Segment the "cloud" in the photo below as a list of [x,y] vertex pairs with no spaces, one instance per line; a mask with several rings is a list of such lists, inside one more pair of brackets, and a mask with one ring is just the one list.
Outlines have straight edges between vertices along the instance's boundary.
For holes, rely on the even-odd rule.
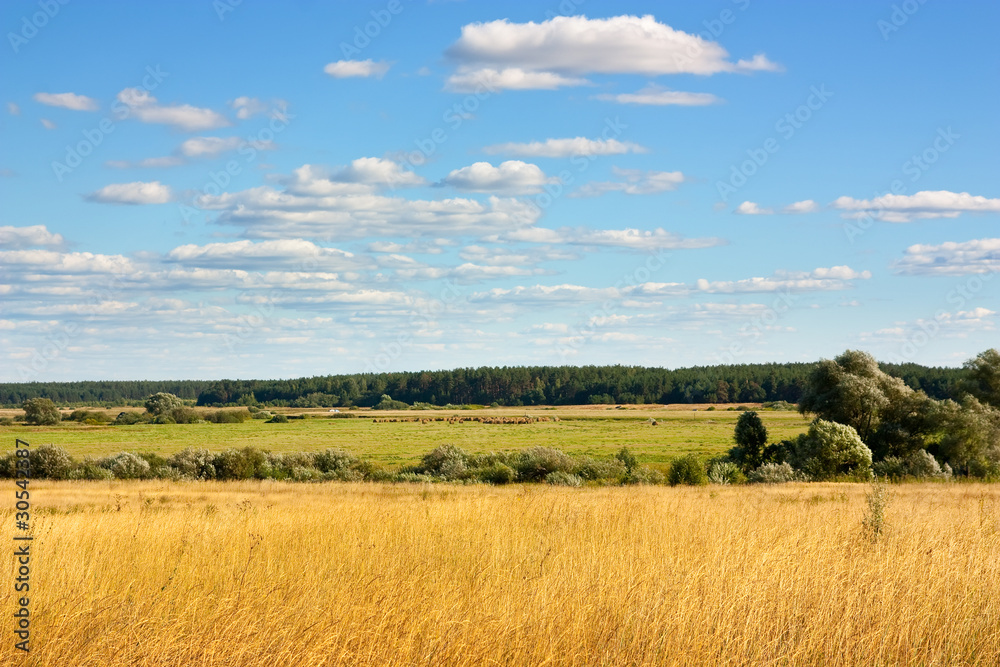
[[157,181],[150,182],[136,182],[107,185],[99,190],[86,196],[87,201],[105,203],[139,205],[144,204],[162,204],[171,201],[172,193],[169,187]]
[[13,102],[7,102],[7,108],[10,115],[20,115],[21,111],[19,105]]
[[558,229],[548,229],[536,227],[529,227],[497,235],[489,236],[484,240],[493,241],[503,240],[508,241],[565,245],[626,248],[640,250],[677,249],[694,249],[726,245],[727,241],[718,237],[702,238],[685,238],[675,233],[658,228],[654,230],[641,230],[632,228],[601,230],[565,227]]
[[0,247],[15,249],[34,247],[60,247],[64,245],[64,239],[60,234],[49,232],[44,224],[24,227],[0,226]]
[[484,147],[483,151],[488,154],[506,154],[524,157],[539,157],[562,158],[575,156],[608,155],[632,153],[646,153],[647,149],[632,142],[623,142],[613,139],[590,139],[583,137],[548,139],[543,142],[517,143],[511,142]]
[[557,16],[543,22],[513,23],[506,19],[463,25],[460,38],[447,50],[447,56],[459,65],[459,74],[488,69],[554,74],[558,76],[592,74],[639,74],[650,76],[673,74],[709,75],[721,72],[746,72],[758,70],[776,70],[780,68],[760,53],[749,60],[730,61],[728,53],[719,44],[657,22],[653,16],[622,16],[591,20],[585,16]]
[[64,108],[79,111],[97,111],[99,107],[97,101],[89,97],[68,92],[66,93],[36,93],[33,97],[34,100],[45,105]]
[[897,274],[912,275],[963,275],[993,273],[1000,272],[1000,238],[987,238],[963,242],[948,242],[938,245],[913,245],[907,248],[903,258],[893,263],[893,268]]
[[337,270],[352,271],[371,267],[373,263],[348,252],[334,248],[326,248],[302,239],[284,239],[256,242],[245,240],[223,243],[213,243],[201,246],[193,244],[180,246],[170,251],[167,256],[168,260],[188,266],[237,268],[251,271],[255,268],[285,266],[307,272]]
[[591,85],[586,79],[565,76],[551,72],[537,72],[514,67],[501,69],[485,68],[463,71],[449,76],[446,82],[447,90],[461,93],[472,92],[508,90],[553,90],[564,87]]
[[343,60],[327,64],[324,68],[325,73],[335,78],[362,77],[373,77],[381,79],[390,68],[392,63],[382,61],[378,62],[368,59],[363,61]]
[[283,110],[287,108],[287,101],[280,99],[273,100],[268,104],[254,97],[242,96],[230,102],[230,107],[236,111],[237,119],[244,120],[256,115],[264,113],[272,109],[279,109]]
[[884,222],[905,223],[920,219],[955,218],[965,212],[1000,212],[1000,198],[992,199],[981,196],[974,196],[966,192],[958,193],[947,191],[921,191],[911,195],[901,195],[887,194],[866,201],[843,196],[831,203],[833,207],[847,212],[842,217],[849,218],[859,218],[870,217]]
[[461,190],[479,192],[491,192],[501,194],[530,194],[540,192],[545,184],[552,182],[537,165],[517,160],[508,160],[495,167],[487,162],[478,162],[466,167],[454,170],[443,179],[443,183]]
[[642,171],[633,169],[621,169],[617,167],[612,167],[612,172],[625,180],[620,181],[594,182],[586,184],[569,196],[576,197],[585,197],[598,196],[610,192],[620,192],[630,195],[638,195],[655,194],[674,190],[685,181],[685,175],[681,172]]
[[815,201],[807,199],[789,204],[782,209],[782,212],[788,214],[805,214],[815,212],[819,210],[819,205]]
[[774,213],[774,210],[769,208],[760,208],[757,203],[750,201],[743,201],[734,211],[734,213],[742,215],[770,215]]
[[709,93],[698,93],[675,91],[659,86],[651,84],[635,93],[609,94],[594,95],[593,99],[615,102],[621,104],[653,105],[660,106],[672,105],[687,106],[701,106],[719,103],[721,99]]
[[695,286],[698,291],[711,293],[738,293],[788,291],[821,291],[846,289],[852,286],[853,281],[870,279],[872,274],[868,271],[858,272],[847,266],[835,266],[828,268],[818,268],[810,272],[793,272],[781,271],[768,278],[756,277],[734,281],[711,281],[700,279],[696,281]]
[[183,142],[177,150],[182,156],[195,158],[202,157],[214,157],[226,152],[234,151],[246,144],[257,150],[273,150],[277,147],[272,141],[259,141],[249,142],[238,136],[231,137],[194,137]]
[[145,123],[170,125],[183,131],[202,131],[231,125],[230,120],[213,110],[189,105],[160,105],[155,97],[151,96],[146,90],[139,88],[126,88],[117,95],[117,99],[129,108],[130,115]]
[[107,255],[84,252],[63,253],[51,250],[31,249],[29,250],[18,250],[0,251],[0,264],[6,269],[17,267],[22,271],[34,269],[44,274],[115,274],[132,273],[136,268],[130,260],[120,255]]
[[174,151],[174,155],[141,159],[136,161],[118,160],[110,160],[105,163],[108,167],[121,169],[136,168],[167,168],[179,166],[186,164],[193,159],[210,159],[248,146],[257,151],[276,150],[278,145],[271,141],[256,141],[250,142],[240,137],[220,137],[204,136],[187,139]]
[[187,162],[181,156],[162,156],[164,157],[146,158],[137,161],[117,160],[111,160],[104,162],[107,167],[118,169],[143,168],[168,168],[182,165]]
[[394,161],[375,157],[356,158],[349,164],[332,171],[322,166],[306,164],[294,170],[292,176],[282,180],[288,193],[303,196],[329,196],[374,193],[381,189],[426,186],[426,181],[414,172],[407,170]]
[[43,117],[40,121],[43,126],[46,130],[53,130],[57,128],[57,125],[52,121]]
[[406,185],[420,182],[415,174],[400,171],[397,164],[377,158],[363,158],[337,173],[328,176],[322,169],[307,165],[297,169],[292,177],[284,179],[285,188],[282,192],[271,187],[259,187],[233,193],[198,197],[193,204],[203,209],[220,212],[217,223],[243,227],[249,238],[286,238],[290,236],[318,239],[340,238],[441,236],[482,235],[484,230],[509,230],[533,224],[540,214],[538,208],[520,200],[490,196],[486,202],[460,198],[437,200],[415,200],[378,195],[375,188],[389,185],[397,177]]

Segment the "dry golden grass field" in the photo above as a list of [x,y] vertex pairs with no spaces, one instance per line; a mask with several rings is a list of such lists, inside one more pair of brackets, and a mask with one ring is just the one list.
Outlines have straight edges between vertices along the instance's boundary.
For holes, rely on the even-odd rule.
[[[974,484],[913,484],[892,487],[885,532],[875,543],[862,531],[866,486],[846,484],[806,484],[766,487],[618,487],[574,489],[527,485],[504,487],[433,485],[113,482],[31,482],[36,510],[32,592],[32,653],[26,657],[13,650],[11,569],[2,590],[3,637],[0,664],[52,666],[507,665],[997,665],[1000,658],[1000,487]],[[13,509],[3,511],[3,538],[11,545]]]

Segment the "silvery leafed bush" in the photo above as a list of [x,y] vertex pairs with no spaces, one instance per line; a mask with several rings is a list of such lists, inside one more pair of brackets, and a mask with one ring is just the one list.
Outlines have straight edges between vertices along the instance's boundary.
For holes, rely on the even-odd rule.
[[802,473],[795,470],[787,462],[782,464],[770,463],[764,464],[749,474],[747,479],[751,483],[777,484],[807,480],[806,476]]

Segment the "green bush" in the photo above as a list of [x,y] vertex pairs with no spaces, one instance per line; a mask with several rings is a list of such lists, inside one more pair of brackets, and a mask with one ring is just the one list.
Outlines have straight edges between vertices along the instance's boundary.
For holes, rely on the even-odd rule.
[[182,478],[197,480],[211,480],[216,478],[216,471],[214,463],[214,454],[208,450],[189,447],[170,456],[167,460],[167,465],[176,471]]
[[112,423],[112,425],[132,425],[144,422],[146,421],[141,413],[131,411],[127,412],[120,412]]
[[65,419],[68,421],[74,421],[82,423],[88,423],[93,422],[98,424],[103,423],[107,423],[111,421],[110,417],[103,411],[94,411],[83,409],[76,409]]
[[794,469],[787,462],[782,464],[772,463],[768,463],[764,464],[757,469],[751,472],[748,476],[748,482],[753,483],[778,484],[792,482],[807,481],[808,479],[806,475]]
[[30,450],[29,458],[32,478],[45,478],[58,480],[67,479],[74,466],[73,459],[65,449],[51,444],[44,444]]
[[188,407],[181,406],[170,411],[170,416],[176,424],[191,424],[203,421],[196,410]]
[[275,414],[269,419],[264,423],[288,423],[289,421],[286,415],[280,414]]
[[711,483],[723,485],[734,485],[747,481],[739,467],[735,463],[728,461],[716,461],[709,464],[708,472],[708,479]]
[[671,486],[682,485],[703,485],[708,483],[707,477],[704,466],[700,459],[695,454],[689,454],[676,459],[671,464],[668,479]]
[[467,476],[469,457],[467,453],[459,447],[450,444],[439,446],[423,457],[415,472],[432,475],[449,481],[460,479]]
[[241,423],[245,421],[250,417],[250,413],[242,409],[237,410],[220,410],[215,412],[205,413],[204,418],[207,422],[223,424]]
[[577,475],[560,470],[556,470],[547,474],[545,477],[545,482],[551,485],[560,486],[578,487],[582,485],[582,479]]
[[253,447],[246,447],[239,449],[228,449],[215,455],[214,462],[217,480],[234,480],[265,479],[269,470],[268,462],[266,453]]
[[104,468],[110,472],[116,479],[142,479],[150,477],[150,467],[149,463],[138,455],[130,452],[122,452],[102,459],[99,463],[100,467]]
[[85,457],[85,459],[72,470],[68,475],[68,479],[75,480],[107,481],[114,479],[113,473],[109,470],[101,466],[100,462],[90,457]]
[[626,464],[617,456],[609,460],[601,460],[590,457],[583,457],[577,460],[572,473],[588,481],[595,481],[606,480],[611,483],[622,483],[630,473],[638,467],[633,457],[631,457],[631,465]]
[[410,408],[410,405],[402,401],[393,400],[388,394],[382,394],[380,401],[372,408],[376,410],[406,410]]
[[624,481],[626,484],[635,485],[662,485],[665,481],[665,477],[661,471],[645,466],[640,466],[629,472]]
[[486,467],[474,469],[473,474],[475,478],[485,483],[497,485],[502,485],[512,483],[516,480],[517,473],[513,468],[503,463],[494,463]]
[[817,418],[811,423],[807,433],[799,435],[793,445],[789,460],[793,467],[804,472],[812,478],[818,480],[830,479],[839,475],[854,475],[864,478],[871,475],[872,453],[851,426]]
[[547,447],[535,446],[519,452],[514,461],[514,466],[521,481],[542,481],[550,474],[554,472],[564,472],[569,473],[576,467],[573,459],[561,451]]

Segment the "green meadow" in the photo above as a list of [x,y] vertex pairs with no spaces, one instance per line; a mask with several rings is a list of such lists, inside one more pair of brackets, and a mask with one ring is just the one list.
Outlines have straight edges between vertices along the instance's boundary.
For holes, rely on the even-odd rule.
[[[253,420],[229,424],[140,424],[128,426],[96,426],[64,421],[55,426],[5,426],[1,431],[11,443],[16,436],[36,445],[51,443],[64,447],[75,457],[102,456],[124,451],[148,451],[169,454],[192,446],[214,451],[250,446],[275,452],[316,451],[331,448],[341,449],[390,466],[411,464],[439,445],[452,444],[474,453],[549,445],[575,455],[608,456],[627,446],[642,463],[659,468],[677,456],[692,453],[708,458],[729,450],[739,411],[690,409],[685,406],[633,407],[622,409],[604,406],[582,406],[551,409],[504,409],[353,412],[349,418],[331,418],[326,411],[286,410],[288,417],[303,416],[283,424]],[[789,438],[806,431],[809,422],[795,411],[759,411],[773,442]],[[560,419],[526,424],[486,424],[473,421],[454,423],[434,419],[453,417],[521,416],[525,415]],[[423,419],[429,422],[399,421],[373,424],[373,419]]]

